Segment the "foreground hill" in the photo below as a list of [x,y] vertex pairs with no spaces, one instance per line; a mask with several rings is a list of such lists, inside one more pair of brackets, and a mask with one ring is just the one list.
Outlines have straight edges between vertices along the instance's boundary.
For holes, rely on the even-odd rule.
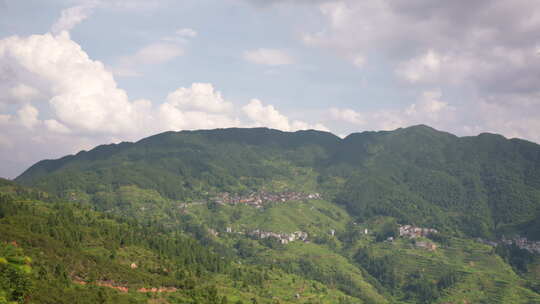
[[[302,195],[296,192],[259,195],[270,198],[261,203],[239,196],[247,203],[234,203],[236,199],[217,201],[185,203],[173,212],[158,221],[154,220],[161,210],[149,208],[147,217],[140,221],[122,214],[130,209],[118,209],[118,215],[96,211],[83,202],[66,202],[39,190],[19,186],[12,182],[0,180],[0,303],[11,301],[24,303],[292,303],[466,303],[540,303],[538,288],[539,259],[529,254],[523,268],[513,267],[507,263],[522,262],[517,254],[505,255],[506,250],[525,252],[513,247],[491,247],[473,240],[440,234],[412,239],[395,233],[395,218],[375,216],[363,223],[356,223],[343,208],[315,195]],[[389,233],[395,237],[395,241],[384,241]]]
[[[283,303],[297,302],[295,295],[300,289],[303,299],[317,299],[322,303],[356,303],[356,299],[333,286],[326,286],[316,280],[264,264],[249,263],[238,255],[239,250],[213,237],[205,228],[187,218],[182,221],[189,224],[189,229],[183,229],[181,225],[167,228],[160,224],[142,223],[136,220],[95,211],[81,204],[64,202],[53,196],[38,190],[19,186],[11,182],[0,179],[0,303],[70,303],[251,303],[274,303],[274,298]],[[379,303],[387,303],[369,284],[364,288],[372,293],[362,297],[375,299]],[[256,242],[242,239],[250,246],[255,244],[259,248],[266,248]]]
[[[103,210],[122,209],[134,212],[145,205],[144,201],[152,201],[151,207],[167,210],[167,200],[190,202],[211,198],[220,193],[245,193],[261,190],[299,190],[321,192],[331,201],[345,206],[350,214],[361,222],[373,216],[392,216],[401,223],[428,226],[451,233],[492,239],[519,234],[537,241],[540,237],[540,146],[530,142],[489,134],[460,138],[422,125],[388,132],[367,132],[351,134],[343,140],[327,132],[303,131],[291,133],[261,128],[253,129],[226,129],[203,131],[166,132],[136,142],[102,146],[56,160],[40,161],[15,180],[25,185],[34,186],[66,199],[75,199],[98,206]],[[134,192],[139,199],[133,199]]]

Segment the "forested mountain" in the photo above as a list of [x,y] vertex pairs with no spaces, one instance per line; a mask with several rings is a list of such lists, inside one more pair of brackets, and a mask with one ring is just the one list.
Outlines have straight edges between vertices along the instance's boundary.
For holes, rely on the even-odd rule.
[[462,138],[421,125],[393,131],[354,133],[342,139],[330,133],[315,131],[283,132],[264,128],[166,132],[132,143],[106,145],[56,160],[46,160],[35,164],[14,181],[0,182],[0,303],[11,301],[40,303],[260,303],[540,303],[540,223],[540,145],[490,134]]
[[421,125],[389,132],[366,132],[352,134],[343,139],[326,132],[304,131],[290,133],[267,129],[226,129],[203,131],[168,132],[147,138],[135,143],[102,146],[57,160],[48,160],[37,163],[16,179],[20,183],[37,187],[64,198],[77,192],[79,198],[106,209],[118,205],[115,195],[123,186],[134,185],[141,189],[154,190],[164,197],[173,200],[192,201],[222,192],[241,193],[268,187],[275,180],[290,181],[296,170],[310,169],[316,177],[313,187],[331,196],[334,201],[346,206],[353,215],[363,220],[375,215],[395,216],[400,222],[432,226],[445,230],[493,239],[496,232],[516,231],[533,239],[539,239],[538,226],[534,221],[540,217],[540,145],[517,139],[508,140],[499,135],[489,134],[461,138]]

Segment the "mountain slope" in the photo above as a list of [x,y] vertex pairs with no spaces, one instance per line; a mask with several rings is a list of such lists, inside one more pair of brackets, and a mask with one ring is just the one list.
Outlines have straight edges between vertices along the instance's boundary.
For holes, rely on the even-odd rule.
[[[313,303],[437,303],[469,301],[475,303],[537,303],[540,297],[528,284],[534,284],[535,278],[519,277],[491,247],[469,240],[453,237],[436,239],[438,250],[430,251],[417,246],[422,239],[397,238],[394,242],[380,242],[379,237],[395,219],[376,217],[362,224],[355,223],[343,208],[324,199],[316,198],[302,198],[266,203],[261,207],[243,204],[188,203],[183,206],[174,226],[166,219],[156,221],[151,217],[140,223],[131,217],[117,216],[93,210],[83,203],[61,201],[38,190],[25,188],[7,181],[0,188],[0,296],[21,302],[44,303]],[[307,233],[307,241],[298,240],[283,244],[272,238],[262,238],[248,232],[257,230],[282,234],[300,230]],[[2,257],[7,257],[11,265],[7,269],[2,266]],[[15,277],[9,274],[11,269],[18,269]]]
[[[0,303],[227,303],[246,303],[256,301],[260,303],[271,303],[278,295],[281,303],[296,303],[294,290],[302,290],[302,297],[315,298],[322,303],[335,303],[339,301],[359,302],[334,287],[326,287],[315,280],[264,265],[231,262],[237,258],[235,248],[226,246],[213,238],[204,227],[200,227],[193,223],[191,229],[198,229],[204,235],[196,241],[191,233],[180,226],[168,228],[159,223],[141,223],[132,218],[124,218],[95,211],[81,204],[64,202],[33,189],[26,188],[4,180],[0,180]],[[38,195],[46,197],[46,201],[36,199]],[[379,296],[379,303],[387,303]],[[275,291],[269,296],[267,290]]]
[[[149,302],[135,290],[157,286],[176,290],[158,298],[169,303],[209,303],[233,301],[270,303],[540,303],[539,255],[523,248],[537,246],[540,203],[540,145],[491,134],[460,138],[425,126],[416,126],[393,131],[356,133],[341,139],[327,132],[307,131],[290,133],[266,129],[230,129],[162,133],[137,142],[103,146],[59,159],[37,163],[15,180],[35,188],[31,190],[5,180],[1,189],[23,208],[0,209],[0,227],[7,242],[15,240],[27,249],[23,252],[36,261],[44,251],[43,267],[32,264],[33,269],[51,269],[62,264],[69,280],[50,286],[35,277],[33,282],[42,288],[53,288],[74,296],[79,292],[88,292],[89,298],[97,296],[93,288],[106,288],[109,298],[124,301]],[[71,293],[64,289],[86,283]],[[118,287],[130,289],[126,295]],[[49,247],[58,248],[53,255]]]
[[354,133],[342,140],[330,133],[314,131],[283,132],[261,128],[255,129],[228,129],[201,131],[168,132],[147,138],[135,143],[100,146],[90,151],[56,160],[38,162],[15,180],[20,183],[37,187],[65,198],[75,197],[105,208],[111,208],[121,187],[133,185],[145,190],[155,190],[165,199],[190,201],[207,198],[222,192],[243,193],[273,187],[279,182],[301,187],[305,184],[298,181],[298,175],[305,173],[316,177],[311,190],[324,191],[361,220],[374,215],[388,215],[398,218],[400,222],[431,226],[458,233],[489,238],[495,237],[497,232],[520,233],[532,239],[539,239],[537,229],[529,229],[523,224],[538,219],[540,212],[540,145],[516,139],[508,140],[499,135],[487,134],[460,138],[422,125],[393,131]]

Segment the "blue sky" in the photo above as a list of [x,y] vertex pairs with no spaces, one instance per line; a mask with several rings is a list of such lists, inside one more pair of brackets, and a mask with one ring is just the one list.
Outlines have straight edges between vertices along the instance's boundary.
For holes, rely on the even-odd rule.
[[367,130],[388,130],[418,124],[425,124],[460,135],[475,135],[481,132],[491,132],[540,142],[540,1],[467,1],[437,2],[425,0],[371,1],[339,0],[185,0],[181,1],[105,0],[0,0],[0,163],[0,176],[13,178],[38,160],[59,157],[106,143],[136,140],[162,131],[206,128],[264,126],[284,130],[317,129],[330,131],[341,136]]

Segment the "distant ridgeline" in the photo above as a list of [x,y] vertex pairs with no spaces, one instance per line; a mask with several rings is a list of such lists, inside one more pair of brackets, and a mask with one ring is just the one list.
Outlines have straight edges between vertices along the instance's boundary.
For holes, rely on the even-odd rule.
[[[219,199],[223,202],[248,199],[249,193],[255,193],[253,204],[264,193],[320,193],[326,198],[347,208],[350,214],[361,221],[377,216],[390,216],[402,223],[434,228],[447,233],[498,240],[502,235],[526,237],[530,240],[540,240],[540,145],[518,139],[506,139],[500,135],[488,134],[461,138],[421,125],[392,131],[354,133],[342,139],[330,133],[314,131],[283,132],[264,128],[244,129],[235,128],[200,131],[167,132],[143,139],[137,142],[105,145],[56,160],[45,160],[34,165],[17,178],[17,182],[44,190],[64,198],[90,203],[104,210],[112,210],[133,207],[135,200],[125,198],[126,187],[151,192],[154,198],[138,199],[138,208],[148,208],[143,201],[156,198],[184,202]],[[237,198],[219,196],[221,193],[239,194]]]

